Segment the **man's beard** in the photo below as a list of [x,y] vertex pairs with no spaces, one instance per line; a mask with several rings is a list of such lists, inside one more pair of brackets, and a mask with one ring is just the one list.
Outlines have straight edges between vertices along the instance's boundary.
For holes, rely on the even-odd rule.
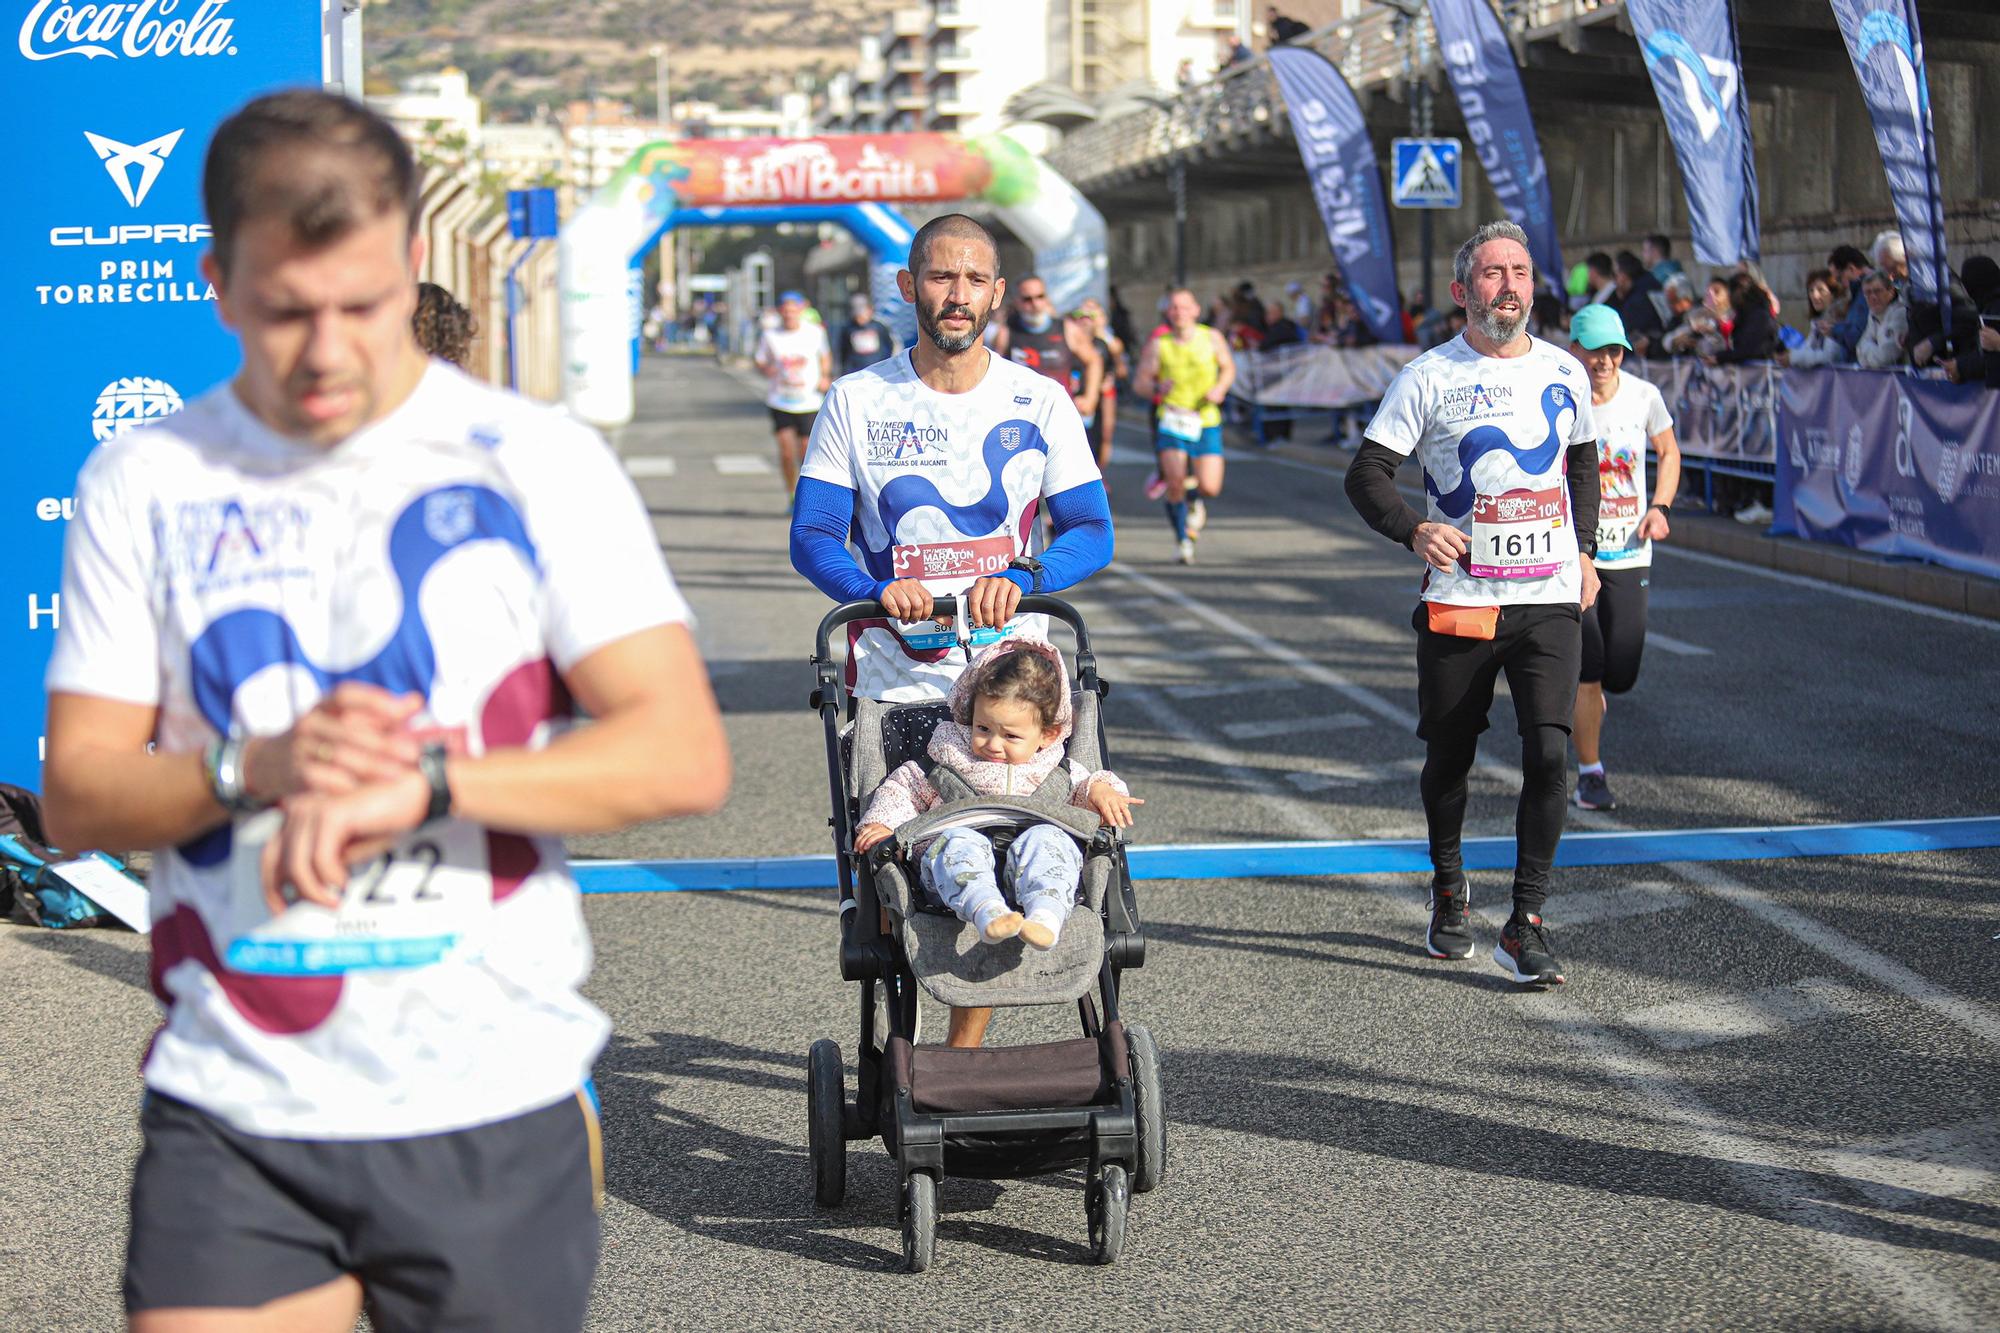
[[[1519,337],[1527,322],[1529,311],[1529,304],[1512,293],[1502,293],[1492,305],[1472,305],[1468,312],[1472,323],[1485,338],[1499,345],[1509,344]],[[1511,316],[1495,308],[1500,300],[1511,299],[1517,301],[1517,308]]]
[[[948,354],[957,354],[967,351],[981,340],[990,318],[991,309],[976,312],[971,305],[942,305],[934,313],[925,310],[920,302],[917,309],[919,327],[938,350]],[[963,335],[955,337],[944,334],[939,321],[949,314],[961,314],[972,319],[972,327]]]

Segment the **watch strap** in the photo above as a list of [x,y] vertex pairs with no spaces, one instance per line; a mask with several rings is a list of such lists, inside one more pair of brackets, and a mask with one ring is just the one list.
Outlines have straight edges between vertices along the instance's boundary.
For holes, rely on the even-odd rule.
[[446,771],[447,752],[442,743],[433,741],[425,744],[419,750],[418,767],[430,788],[430,799],[425,818],[427,823],[450,815],[453,799]]

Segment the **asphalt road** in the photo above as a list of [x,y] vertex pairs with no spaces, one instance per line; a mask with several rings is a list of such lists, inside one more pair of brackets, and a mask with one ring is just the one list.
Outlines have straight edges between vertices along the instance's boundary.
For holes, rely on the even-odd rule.
[[[587,901],[599,957],[590,992],[618,1029],[600,1067],[611,1193],[593,1329],[787,1327],[1580,1327],[1989,1328],[2000,1324],[1999,851],[1560,870],[1548,914],[1570,986],[1519,992],[1486,959],[1500,918],[1483,916],[1474,960],[1440,964],[1422,954],[1422,882],[1402,875],[1142,883],[1152,951],[1124,998],[1163,1046],[1170,1139],[1166,1180],[1134,1204],[1125,1260],[1106,1270],[1088,1264],[1081,1179],[944,1183],[936,1268],[902,1275],[891,1169],[878,1144],[852,1146],[847,1203],[816,1210],[805,1155],[803,1054],[818,1036],[855,1044],[853,989],[837,980],[832,894],[767,891],[600,896]],[[1113,764],[1145,798],[1137,843],[1418,836],[1412,647],[1413,558],[1365,532],[1339,495],[1339,455],[1310,444],[1236,458],[1194,568],[1174,566],[1165,521],[1140,495],[1146,456],[1128,441],[1111,468],[1119,562],[1076,593],[1105,660]],[[1999,628],[1681,553],[1665,548],[1654,570],[1653,641],[1637,691],[1614,701],[1604,747],[1622,809],[1572,820],[1571,829],[1671,829],[2000,814]],[[782,496],[762,411],[741,379],[704,361],[649,362],[638,422],[621,439],[692,603],[735,744],[736,792],[721,816],[577,842],[578,855],[706,857],[826,852],[827,791],[805,660],[824,601],[788,568]],[[155,1019],[136,936],[0,928],[0,1328],[112,1328],[141,1051]],[[1474,784],[1469,833],[1510,830],[1517,755],[1503,694]],[[1068,1034],[1064,1015],[1010,1012],[995,1025],[1001,1041]],[[1503,910],[1504,875],[1473,875],[1474,906]]]

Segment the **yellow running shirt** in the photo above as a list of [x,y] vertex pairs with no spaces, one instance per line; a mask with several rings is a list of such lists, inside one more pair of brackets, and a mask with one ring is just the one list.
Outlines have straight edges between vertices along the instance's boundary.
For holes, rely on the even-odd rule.
[[1163,400],[1166,405],[1199,410],[1201,423],[1205,427],[1221,425],[1221,407],[1206,401],[1206,396],[1219,380],[1220,366],[1214,350],[1213,331],[1208,325],[1198,324],[1191,329],[1191,339],[1184,342],[1169,331],[1158,338],[1158,376],[1171,385]]

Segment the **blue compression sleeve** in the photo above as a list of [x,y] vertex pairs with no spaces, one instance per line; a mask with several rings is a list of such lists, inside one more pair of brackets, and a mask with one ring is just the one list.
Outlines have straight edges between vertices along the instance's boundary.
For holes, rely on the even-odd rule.
[[[1115,554],[1112,518],[1103,484],[1094,481],[1046,498],[1055,533],[1052,543],[1040,555],[1043,571],[1041,592],[1051,593],[1073,586],[1108,565]],[[1032,578],[1024,571],[1010,571],[1003,575],[1021,586],[1024,593],[1031,591]]]
[[837,602],[875,599],[888,582],[873,579],[856,561],[845,545],[854,517],[855,491],[831,483],[801,476],[797,483],[789,543],[792,566],[818,589]]

